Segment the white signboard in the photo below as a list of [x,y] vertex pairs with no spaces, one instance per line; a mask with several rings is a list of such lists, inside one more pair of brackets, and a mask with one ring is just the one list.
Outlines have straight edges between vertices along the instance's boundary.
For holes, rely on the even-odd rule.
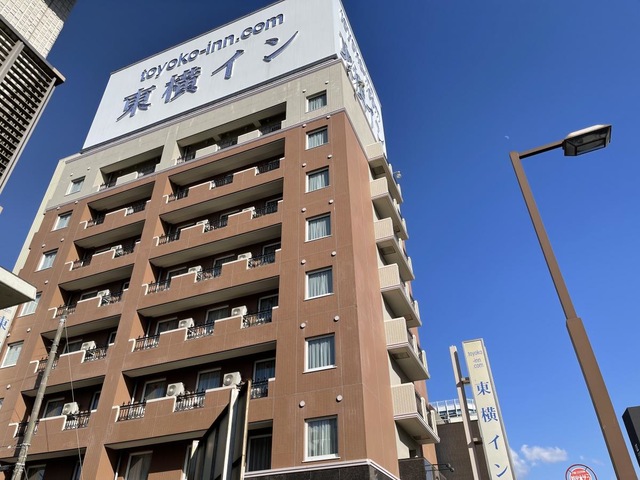
[[357,95],[377,139],[384,141],[380,105],[342,6],[339,0],[285,0],[113,73],[110,78],[84,145],[83,149],[132,133],[226,98],[330,58],[341,58],[345,63]]
[[509,451],[509,447],[500,410],[486,350],[482,339],[463,342],[463,349],[468,369],[470,382],[477,408],[478,422],[487,464],[492,480],[512,480],[516,478]]

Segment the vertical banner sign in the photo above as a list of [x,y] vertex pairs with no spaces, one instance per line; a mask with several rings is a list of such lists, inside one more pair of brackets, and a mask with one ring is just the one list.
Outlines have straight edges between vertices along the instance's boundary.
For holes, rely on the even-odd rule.
[[478,422],[487,464],[492,480],[511,480],[516,478],[514,472],[503,422],[499,406],[494,383],[483,339],[463,341],[463,350],[467,365],[471,385],[478,413]]

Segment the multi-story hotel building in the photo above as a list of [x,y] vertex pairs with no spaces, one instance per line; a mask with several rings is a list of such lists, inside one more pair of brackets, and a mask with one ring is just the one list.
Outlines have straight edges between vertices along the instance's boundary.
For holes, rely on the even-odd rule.
[[[417,333],[422,321],[409,284],[415,278],[405,246],[407,227],[399,209],[403,197],[387,158],[378,100],[339,0],[282,1],[112,74],[82,152],[60,161],[18,262],[21,276],[38,288],[37,300],[19,308],[1,354],[0,463],[15,464],[39,385],[47,383],[26,463],[28,478],[103,479],[263,478],[268,479],[352,478],[363,479],[429,478],[438,440],[434,410],[428,405],[425,382],[429,375]],[[43,378],[47,356],[61,319],[65,322],[55,368]]]

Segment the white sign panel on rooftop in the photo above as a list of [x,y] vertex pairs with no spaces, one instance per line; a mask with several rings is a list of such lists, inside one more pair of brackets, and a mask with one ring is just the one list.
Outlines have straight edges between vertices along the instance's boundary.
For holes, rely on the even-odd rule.
[[330,58],[342,58],[346,65],[355,90],[375,135],[380,141],[384,139],[379,102],[341,4],[339,0],[284,0],[113,73],[110,78],[84,145],[84,149],[124,136],[234,95]]

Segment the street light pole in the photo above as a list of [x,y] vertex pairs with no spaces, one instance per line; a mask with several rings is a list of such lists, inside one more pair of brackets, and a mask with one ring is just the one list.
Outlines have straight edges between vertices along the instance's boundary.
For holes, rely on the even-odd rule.
[[[607,388],[582,321],[577,315],[559,267],[523,168],[521,159],[562,147],[567,155],[576,155],[567,148],[567,140],[578,138],[571,133],[567,139],[520,153],[510,151],[510,157],[524,200],[565,315],[567,329],[593,404],[617,478],[623,480],[637,479]],[[608,143],[609,136],[604,143],[595,148],[601,148]],[[578,151],[578,154],[585,153],[592,150]]]

